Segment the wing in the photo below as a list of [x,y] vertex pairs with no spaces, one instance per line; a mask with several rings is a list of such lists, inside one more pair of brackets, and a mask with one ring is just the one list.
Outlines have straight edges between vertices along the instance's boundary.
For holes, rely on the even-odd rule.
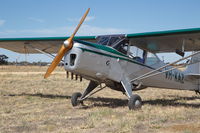
[[134,45],[142,49],[146,49],[147,50],[155,53],[170,52],[175,52],[176,50],[180,50],[184,49],[184,51],[200,51],[200,28],[194,28],[190,29],[174,30],[167,31],[153,32],[142,33],[134,34],[127,34],[126,37],[129,38],[131,46],[132,45]]
[[[34,49],[36,48],[49,53],[56,53],[64,41],[65,40],[69,38],[70,37],[41,37],[39,38],[0,38],[0,48],[8,49],[9,50],[20,53],[40,53]],[[78,39],[88,41],[95,42],[95,36],[78,36],[73,39]]]
[[[130,44],[138,47],[142,49],[145,49],[154,53],[171,52],[175,52],[176,50],[180,50],[184,49],[184,51],[200,51],[200,28],[194,28],[190,29],[174,30],[166,31],[152,32],[142,33],[130,34],[126,34],[126,37],[130,40]],[[42,37],[38,38],[0,38],[0,48],[4,48],[13,51],[20,53],[39,53],[33,48],[37,48],[46,52],[51,53],[56,53],[63,42],[63,41],[67,39],[69,37]],[[73,39],[78,39],[92,42],[96,42],[96,36],[78,36],[80,37],[76,37]]]

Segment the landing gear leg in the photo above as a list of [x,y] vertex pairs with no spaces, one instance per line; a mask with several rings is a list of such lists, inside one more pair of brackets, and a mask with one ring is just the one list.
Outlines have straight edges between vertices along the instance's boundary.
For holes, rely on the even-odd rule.
[[98,85],[98,83],[93,81],[90,81],[89,85],[88,86],[83,93],[82,95],[80,92],[73,93],[71,99],[71,103],[73,107],[74,105],[74,107],[79,105],[81,102],[83,105],[83,101],[88,94],[95,89]]
[[126,94],[128,97],[129,98],[128,105],[129,110],[134,110],[141,109],[142,105],[142,100],[140,96],[136,94],[132,94],[132,90],[133,86],[132,85],[125,77],[121,82],[122,85],[126,93]]

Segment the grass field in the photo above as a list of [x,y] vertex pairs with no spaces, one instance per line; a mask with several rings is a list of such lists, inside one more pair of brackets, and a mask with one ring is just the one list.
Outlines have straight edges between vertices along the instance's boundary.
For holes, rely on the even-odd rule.
[[151,133],[158,132],[169,133],[173,132],[182,133],[196,133],[200,132],[200,96],[196,95],[195,92],[185,91],[169,90],[154,88],[149,88],[136,92],[138,94],[142,97],[144,103],[142,109],[137,111],[129,111],[127,105],[127,97],[120,93],[107,88],[91,97],[84,102],[84,106],[80,106],[75,108],[72,107],[70,102],[71,94],[78,91],[82,92],[89,82],[85,80],[82,82],[66,79],[64,68],[58,68],[54,74],[48,79],[43,79],[43,75],[48,67],[28,66],[0,66],[0,132],[4,133],[11,132],[55,132],[90,133],[114,132],[115,133],[131,132],[136,133]]

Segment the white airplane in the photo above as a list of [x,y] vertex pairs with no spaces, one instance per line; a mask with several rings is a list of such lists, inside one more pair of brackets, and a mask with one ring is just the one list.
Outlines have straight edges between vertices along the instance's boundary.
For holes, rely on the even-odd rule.
[[[132,93],[132,92],[149,87],[153,87],[188,90],[195,91],[200,94],[200,62],[200,28],[153,32],[134,34],[107,35],[97,36],[80,36],[74,37],[86,17],[89,11],[89,8],[82,18],[79,24],[72,35],[69,37],[51,37],[29,38],[0,38],[0,47],[13,51],[21,53],[42,53],[51,56],[58,51],[58,53],[49,67],[44,77],[45,78],[49,77],[51,73],[62,59],[67,74],[72,73],[72,77],[76,74],[76,80],[78,76],[91,80],[88,86],[82,94],[78,92],[73,94],[71,100],[72,106],[76,106],[83,102],[87,98],[93,94],[101,90],[107,86],[114,90],[120,91],[127,95],[128,99],[128,106],[130,110],[135,109],[139,109],[142,105],[142,101],[140,96]],[[174,52],[182,56],[182,58],[169,64],[166,64],[157,57],[156,53],[164,53],[167,52]],[[178,66],[172,67],[177,63],[184,60],[188,60],[184,65],[188,67],[183,71],[179,71]],[[184,57],[184,53],[188,51],[193,51],[191,55]],[[97,86],[101,87],[92,92]],[[106,85],[102,87],[102,83]]]

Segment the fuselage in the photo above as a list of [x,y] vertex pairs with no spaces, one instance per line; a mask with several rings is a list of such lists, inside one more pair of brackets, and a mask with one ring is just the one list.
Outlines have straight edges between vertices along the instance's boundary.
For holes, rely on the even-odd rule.
[[[143,63],[139,62],[124,54],[111,47],[83,41],[75,41],[73,48],[69,52],[65,54],[64,59],[65,64],[64,65],[66,71],[70,71],[87,79],[95,81],[102,83],[110,84],[115,83],[120,83],[121,79],[125,76],[130,80],[155,69],[165,64],[161,61],[157,62],[157,63],[150,66]],[[193,82],[185,80],[184,76],[185,76],[184,72],[176,69],[171,71],[164,73],[141,80],[142,85],[148,87],[152,87],[167,88],[176,89],[195,90],[198,86]]]

